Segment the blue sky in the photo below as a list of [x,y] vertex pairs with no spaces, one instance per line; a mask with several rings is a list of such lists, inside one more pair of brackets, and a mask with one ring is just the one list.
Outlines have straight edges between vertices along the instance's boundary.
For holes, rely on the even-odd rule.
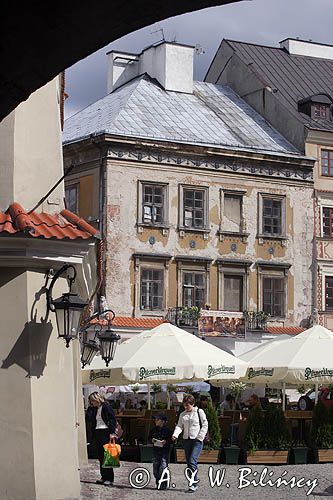
[[287,37],[299,37],[303,39],[329,44],[333,44],[333,32],[332,28],[333,12],[333,0],[244,0],[238,3],[206,9],[168,19],[134,32],[111,43],[68,69],[66,73],[66,90],[69,96],[66,102],[65,112],[67,117],[80,110],[100,98],[106,95],[107,65],[106,52],[112,49],[123,50],[129,52],[140,52],[143,48],[164,38],[169,41],[175,41],[201,47],[203,53],[195,55],[194,66],[194,77],[198,80],[202,80],[213,57],[222,39],[226,38],[269,45],[277,46],[279,41]]

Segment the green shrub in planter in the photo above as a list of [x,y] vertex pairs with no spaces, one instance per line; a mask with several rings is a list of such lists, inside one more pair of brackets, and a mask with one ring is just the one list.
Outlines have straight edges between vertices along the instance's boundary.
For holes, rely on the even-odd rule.
[[208,434],[207,439],[204,443],[204,449],[216,449],[220,448],[221,440],[221,435],[218,417],[217,412],[211,401],[208,401],[207,407],[204,409],[208,422]]
[[246,440],[248,450],[255,451],[263,447],[264,442],[263,435],[263,412],[260,406],[256,406],[249,411],[249,415],[247,419],[245,435],[245,442]]
[[333,448],[333,409],[329,410],[320,399],[315,406],[313,412],[312,424],[311,439],[314,447],[318,449],[329,449]]
[[275,449],[280,450],[289,448],[291,443],[291,436],[281,407],[274,405],[268,405],[265,413],[264,413],[262,430],[263,436],[263,446],[267,449]]

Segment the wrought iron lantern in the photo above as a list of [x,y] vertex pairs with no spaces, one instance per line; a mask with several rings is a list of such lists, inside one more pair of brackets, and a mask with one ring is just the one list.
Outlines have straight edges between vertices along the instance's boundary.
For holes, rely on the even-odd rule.
[[59,277],[67,271],[71,269],[73,276],[68,278],[70,283],[69,287],[71,291],[72,285],[76,278],[76,271],[74,265],[66,264],[58,271],[56,273],[52,279],[49,289],[47,291],[47,302],[48,310],[55,311],[58,331],[58,338],[63,338],[66,343],[66,347],[68,348],[71,340],[78,338],[81,314],[87,303],[76,294],[69,292],[63,293],[61,297],[54,299],[52,297],[52,291],[55,283]]
[[94,340],[90,340],[82,342],[81,355],[81,361],[82,367],[83,369],[86,365],[90,365],[93,359],[100,349],[96,341]]
[[95,334],[94,339],[82,342],[81,358],[82,368],[87,365],[89,365],[99,350],[102,358],[105,361],[107,368],[114,357],[118,341],[122,338],[111,329],[112,321],[114,320],[115,314],[111,309],[107,309],[102,312],[96,313],[86,320],[83,330],[85,330],[91,323],[93,319],[97,319],[97,323],[95,327]]

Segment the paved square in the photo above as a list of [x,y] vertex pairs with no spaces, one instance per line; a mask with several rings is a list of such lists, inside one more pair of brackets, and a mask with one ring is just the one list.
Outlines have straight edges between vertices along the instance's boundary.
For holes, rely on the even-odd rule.
[[[115,482],[113,488],[94,484],[99,477],[98,461],[90,460],[89,465],[81,470],[81,500],[140,499],[156,500],[161,498],[174,499],[193,497],[198,499],[202,498],[232,500],[240,499],[263,500],[269,499],[278,500],[303,499],[318,499],[324,497],[333,498],[333,464],[317,464],[282,466],[252,466],[252,473],[246,476],[249,466],[241,465],[237,466],[223,465],[200,465],[199,472],[200,483],[197,492],[190,494],[185,493],[188,486],[184,473],[184,464],[170,464],[169,468],[172,486],[167,491],[156,491],[151,464],[139,464],[127,462],[122,462],[121,467],[115,470]],[[267,484],[268,480],[274,482],[280,477],[289,482],[294,476],[300,487],[282,485],[278,488]],[[209,469],[213,480],[219,471],[225,475],[221,485],[210,486]],[[132,483],[136,482],[142,486],[147,485],[141,489],[136,489],[131,486],[129,478],[132,472]],[[267,486],[256,486],[246,482],[253,481],[257,484],[262,476],[261,483]],[[307,496],[316,478],[318,483]],[[146,472],[141,469],[146,469],[150,475],[150,482]],[[268,470],[264,478],[265,467]],[[136,472],[132,471],[141,468]],[[247,484],[247,486],[238,488]]]

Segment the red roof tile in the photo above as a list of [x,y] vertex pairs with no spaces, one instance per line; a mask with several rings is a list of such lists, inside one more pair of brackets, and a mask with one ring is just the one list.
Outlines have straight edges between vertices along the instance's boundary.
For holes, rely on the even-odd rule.
[[[165,319],[161,318],[160,319],[156,318],[142,318],[122,317],[116,316],[112,322],[112,327],[120,327],[137,328],[150,329],[160,325],[161,324],[167,322]],[[109,322],[105,319],[100,320],[96,319],[91,320],[91,324],[99,324],[102,326],[106,326]]]
[[303,332],[306,329],[299,327],[281,327],[267,326],[266,331],[267,332],[273,334],[283,334],[296,335]]
[[60,214],[55,214],[51,215],[44,212],[40,213],[34,212],[28,213],[23,209],[21,205],[17,203],[12,203],[6,212],[0,212],[0,236],[13,235],[25,235],[30,237],[62,240],[67,239],[73,240],[78,238],[87,239],[98,235],[98,231],[84,220],[67,210],[62,210]]

